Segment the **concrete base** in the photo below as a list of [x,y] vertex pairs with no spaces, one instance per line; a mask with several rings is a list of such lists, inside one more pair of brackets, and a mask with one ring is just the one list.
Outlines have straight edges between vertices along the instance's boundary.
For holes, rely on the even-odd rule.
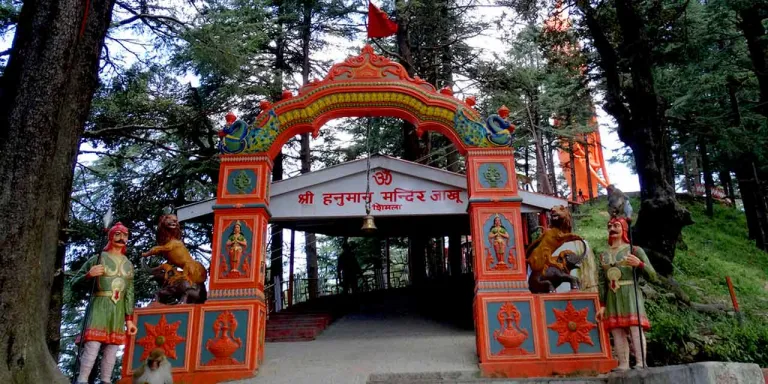
[[415,384],[438,383],[443,384],[452,383],[483,383],[506,384],[604,384],[606,379],[597,377],[589,378],[534,378],[524,379],[516,378],[494,379],[482,377],[478,371],[467,371],[465,372],[440,372],[418,373],[400,373],[374,374],[370,375],[367,384]]
[[482,376],[488,378],[525,378],[548,377],[593,377],[609,372],[618,365],[615,360],[603,357],[598,357],[589,359],[562,359],[559,361],[551,360],[504,362],[494,362],[480,363],[479,366]]
[[608,376],[606,383],[611,384],[665,384],[669,383],[680,384],[761,384],[765,382],[762,371],[758,365],[754,364],[723,362],[704,362],[693,364],[650,368],[645,370],[631,371],[619,374],[614,373]]
[[642,370],[632,370],[624,372],[618,372],[592,377],[548,378],[502,379],[482,378],[479,371],[446,372],[373,374],[369,376],[367,383],[372,384],[406,384],[439,383],[443,384],[454,383],[542,384],[764,384],[765,380],[762,369],[754,364],[715,362],[702,362],[693,364],[650,368]]

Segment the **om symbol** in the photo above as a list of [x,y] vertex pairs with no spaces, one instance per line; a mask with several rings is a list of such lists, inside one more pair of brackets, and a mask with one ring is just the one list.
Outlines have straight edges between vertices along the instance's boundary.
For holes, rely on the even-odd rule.
[[377,185],[389,185],[392,183],[393,179],[391,172],[388,170],[384,169],[374,173],[373,178]]

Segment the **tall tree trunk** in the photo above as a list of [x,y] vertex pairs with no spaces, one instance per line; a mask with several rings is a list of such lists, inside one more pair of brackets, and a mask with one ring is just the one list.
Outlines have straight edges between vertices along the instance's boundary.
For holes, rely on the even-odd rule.
[[[407,7],[404,0],[396,0],[398,30],[396,34],[396,41],[400,58],[401,56],[400,64],[404,66],[409,76],[414,76],[414,72],[413,57],[409,41],[408,24],[408,19],[405,11]],[[416,127],[409,122],[403,120],[402,127],[402,135],[404,153],[403,158],[406,160],[414,161],[422,157],[422,153],[419,138],[416,134]]]
[[446,156],[447,166],[447,170],[453,172],[459,172],[460,169],[459,164],[460,159],[458,151],[452,151]]
[[0,192],[0,287],[0,383],[66,383],[46,345],[46,331],[51,289],[54,282],[60,227],[68,211],[75,161],[79,143],[90,108],[93,94],[98,84],[98,69],[99,57],[111,18],[113,2],[108,0],[91,2],[42,0],[23,3],[8,64],[0,82],[0,173],[4,182]]
[[714,184],[705,140],[703,138],[699,138],[699,145],[700,155],[702,162],[705,189],[706,207],[706,213],[711,219],[714,215],[713,208],[713,198],[712,193],[714,188]]
[[[406,70],[409,76],[413,77],[415,74],[413,56],[409,39],[409,27],[408,22],[409,18],[406,11],[408,6],[404,0],[396,0],[396,4],[398,29],[396,35],[396,41],[399,54],[401,58],[400,63]],[[427,237],[418,235],[413,235],[408,237],[410,246],[409,261],[410,280],[412,284],[417,284],[423,281],[426,276],[426,267],[425,263],[427,255],[426,250]],[[417,161],[425,155],[421,148],[421,141],[416,133],[416,127],[411,123],[407,121],[402,121],[402,137],[403,159],[411,161]],[[429,134],[425,137],[429,138]]]
[[461,236],[457,234],[450,234],[449,237],[449,262],[450,272],[451,276],[457,276],[461,275],[462,271],[462,263],[461,240]]
[[524,173],[526,177],[526,178],[530,178],[529,156],[529,147],[527,144],[524,148]]
[[683,151],[682,155],[683,157],[683,166],[684,180],[687,193],[688,191],[691,195],[695,195],[695,190],[693,181],[693,177],[691,173],[690,155],[689,155],[688,151]]
[[537,131],[530,105],[532,102],[532,97],[529,97],[529,101],[526,104],[526,111],[528,123],[531,132],[534,139],[536,162],[536,172],[538,188],[537,189],[539,193],[551,195],[553,191],[548,178],[546,170],[546,162],[544,154],[543,141],[542,135]]
[[[302,37],[302,73],[303,85],[309,84],[310,68],[310,47],[311,37],[312,15],[314,4],[314,0],[304,0],[303,4]],[[316,234],[305,232],[305,251],[307,259],[307,274],[308,280],[309,298],[316,298],[318,293],[318,264],[316,238]],[[300,156],[301,160],[301,174],[311,172],[310,133],[305,133],[300,136],[301,152]]]
[[555,163],[554,156],[555,147],[551,138],[548,138],[547,143],[546,158],[547,168],[547,172],[549,179],[550,184],[552,188],[552,195],[559,195],[557,184],[557,179],[555,171]]
[[[633,47],[616,51],[596,16],[596,12],[588,1],[578,1],[577,5],[584,14],[584,19],[599,57],[599,62],[605,81],[605,109],[617,120],[619,138],[632,149],[640,182],[642,202],[634,232],[636,244],[646,249],[654,266],[661,275],[670,276],[673,271],[672,262],[674,258],[676,245],[683,227],[692,223],[690,213],[676,200],[672,159],[663,116],[664,108],[655,90],[652,55],[645,31],[646,23],[637,11],[635,3],[629,0],[615,0],[617,22],[621,32],[620,47]],[[622,70],[629,67],[630,82],[621,79],[626,77]]]
[[410,282],[413,285],[417,285],[423,282],[426,278],[426,264],[425,262],[427,238],[423,236],[413,236],[409,238],[409,258],[408,262]]
[[[747,223],[749,239],[755,240],[757,247],[764,250],[768,250],[768,204],[766,204],[765,196],[761,191],[754,169],[752,154],[745,153],[740,155],[736,162],[735,172],[745,213]],[[737,95],[738,83],[733,77],[728,77],[727,84],[731,109],[731,119],[735,127],[740,127],[742,123]]]
[[594,198],[594,194],[592,185],[592,171],[591,164],[589,155],[590,155],[589,148],[590,150],[589,135],[584,134],[585,141],[584,148],[585,160],[585,164],[586,180],[588,188],[588,195],[590,201]]
[[765,7],[758,2],[754,2],[750,7],[742,9],[738,12],[741,20],[738,24],[741,29],[746,40],[750,58],[753,66],[753,71],[758,81],[760,92],[760,102],[756,110],[764,116],[768,118],[768,43],[766,40],[766,30],[762,23],[764,12],[761,12],[761,7]]
[[766,204],[765,199],[760,190],[759,183],[756,177],[752,163],[741,163],[736,170],[736,174],[739,185],[739,188],[746,215],[749,232],[749,238],[755,241],[758,248],[766,250],[768,245],[768,218],[765,214],[766,210]]
[[[283,277],[283,245],[284,241],[283,234],[283,227],[277,224],[272,224],[271,228],[270,259],[270,281],[274,283],[275,281],[275,277],[279,277],[282,285]],[[283,155],[281,151],[275,158],[272,173],[272,182],[282,180],[283,176]],[[282,291],[282,286],[278,288]],[[280,299],[276,297],[275,300]]]
[[571,192],[573,201],[578,201],[577,180],[575,165],[575,155],[574,148],[575,140],[571,138],[569,141],[569,146],[570,168],[570,174],[572,190]]
[[[283,25],[283,18],[285,11],[283,4],[283,0],[273,0],[273,4],[276,8],[277,14],[277,30],[274,69],[275,69],[275,83],[272,92],[271,98],[275,101],[280,100],[282,96],[284,71],[287,67],[285,56],[285,43]],[[283,281],[283,245],[284,241],[283,234],[283,227],[276,224],[272,224],[271,231],[270,262],[270,281],[275,282],[275,277],[279,277],[281,285]],[[284,157],[281,149],[273,161],[272,182],[278,181],[283,179],[283,165]],[[282,286],[278,289],[282,292]],[[274,298],[277,300],[281,298]]]
[[726,169],[719,171],[719,179],[728,198],[731,202],[735,202],[735,195],[732,177],[730,171]]
[[66,253],[66,245],[69,240],[68,223],[69,215],[65,214],[61,221],[54,268],[54,277],[52,285],[51,299],[49,305],[46,336],[49,351],[55,361],[58,361],[61,348],[61,323],[62,317],[65,276],[63,269]]

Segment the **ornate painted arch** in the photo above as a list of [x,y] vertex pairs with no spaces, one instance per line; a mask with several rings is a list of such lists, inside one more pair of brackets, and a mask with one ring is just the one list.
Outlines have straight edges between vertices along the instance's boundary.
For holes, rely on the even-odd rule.
[[274,104],[263,100],[260,105],[261,111],[252,126],[229,115],[220,148],[223,154],[243,154],[266,153],[273,159],[288,139],[298,134],[311,132],[316,138],[320,128],[331,119],[342,117],[397,117],[413,123],[417,128],[417,133],[421,135],[425,131],[437,131],[448,137],[463,155],[470,148],[507,147],[512,145],[514,127],[505,120],[504,110],[500,110],[500,115],[492,115],[484,122],[473,108],[474,98],[463,101],[453,98],[451,89],[445,88],[437,91],[432,85],[417,77],[412,79],[402,66],[383,56],[376,55],[370,45],[366,45],[358,56],[349,57],[342,63],[336,63],[322,81],[316,80],[300,89],[298,95],[294,96],[288,91],[284,91],[282,99]]

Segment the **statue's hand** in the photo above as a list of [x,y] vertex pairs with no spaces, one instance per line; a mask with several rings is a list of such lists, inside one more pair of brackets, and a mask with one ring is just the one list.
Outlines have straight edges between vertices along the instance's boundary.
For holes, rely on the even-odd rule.
[[605,307],[601,307],[597,312],[595,316],[595,317],[597,321],[601,321],[604,319]]
[[90,269],[88,273],[88,276],[93,277],[98,277],[104,275],[105,271],[105,270],[104,266],[99,264],[92,267]]
[[145,252],[144,251],[141,255],[141,257],[147,257],[153,255],[152,250],[149,251]]
[[642,261],[634,255],[631,254],[625,258],[627,264],[633,267],[636,267],[643,263],[642,262]]
[[133,334],[134,336],[137,332],[137,328],[134,323],[134,322],[129,320],[129,321],[126,322],[127,328],[127,333],[132,336]]

